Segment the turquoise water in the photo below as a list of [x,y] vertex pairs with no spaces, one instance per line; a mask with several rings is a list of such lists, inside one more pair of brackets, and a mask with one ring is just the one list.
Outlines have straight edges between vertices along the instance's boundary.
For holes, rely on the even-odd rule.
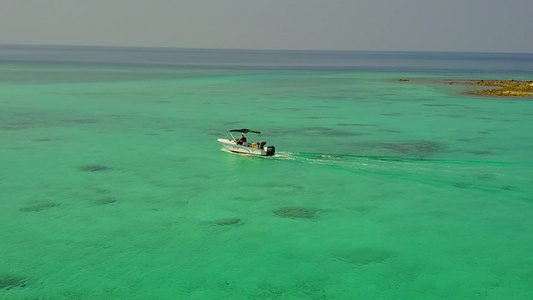
[[[434,78],[501,78],[501,73],[429,72],[386,72],[347,70],[282,70],[254,68],[243,69],[17,63],[0,65],[0,299],[533,299],[533,101],[525,99],[492,99],[463,95],[463,87],[432,84]],[[228,129],[247,128],[263,131],[262,137],[277,148],[273,158],[242,156],[221,151],[216,139],[228,137]],[[432,79],[407,83],[396,81],[402,77]],[[514,79],[528,79],[520,72]]]

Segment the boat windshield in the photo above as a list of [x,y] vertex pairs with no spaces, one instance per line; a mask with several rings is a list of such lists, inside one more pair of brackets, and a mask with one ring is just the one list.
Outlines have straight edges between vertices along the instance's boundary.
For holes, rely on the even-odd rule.
[[[230,134],[233,140],[236,141],[240,140],[241,136],[236,134],[236,136],[232,133],[239,133],[244,137],[246,137],[246,141],[249,143],[255,142],[259,142],[261,139],[261,132],[247,129],[233,129],[235,130],[230,130]],[[252,135],[247,135],[248,133],[252,133]]]

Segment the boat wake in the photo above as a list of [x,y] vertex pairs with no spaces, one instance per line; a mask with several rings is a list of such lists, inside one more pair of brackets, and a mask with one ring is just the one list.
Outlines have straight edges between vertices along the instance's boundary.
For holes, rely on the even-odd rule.
[[305,166],[312,166],[338,169],[359,176],[376,179],[382,177],[392,179],[419,183],[434,186],[481,190],[494,192],[509,188],[509,184],[503,183],[510,173],[517,173],[524,174],[524,178],[530,178],[533,165],[514,162],[478,160],[460,160],[433,158],[380,156],[345,154],[312,153],[300,152],[289,152],[279,151],[273,156],[256,156],[240,154],[244,157],[251,157],[276,161]]
[[[260,158],[314,165],[318,165],[341,168],[350,171],[356,171],[362,173],[366,172],[387,174],[396,173],[417,173],[420,175],[437,173],[441,176],[448,176],[454,174],[461,169],[462,171],[482,169],[488,168],[493,169],[498,169],[504,167],[524,167],[524,165],[514,162],[489,161],[477,160],[461,160],[430,158],[412,157],[379,156],[348,154],[338,154],[295,152],[289,152],[279,151],[273,156],[256,156]],[[244,154],[240,154],[244,156],[251,156]],[[231,152],[225,149],[222,149],[224,151]]]
[[[454,186],[463,186],[467,182],[469,187],[487,190],[494,190],[490,183],[493,179],[495,182],[497,178],[505,178],[510,171],[531,173],[523,164],[515,162],[487,161],[475,160],[450,160],[433,158],[399,157],[372,156],[358,155],[339,155],[319,153],[287,152],[279,152],[270,159],[282,160],[291,162],[337,168],[363,176],[380,176],[434,185],[448,184]],[[477,182],[472,185],[472,181]]]
[[272,159],[291,161],[308,164],[322,165],[326,166],[339,167],[347,170],[360,171],[368,170],[377,171],[380,169],[387,169],[400,167],[405,168],[407,164],[426,162],[430,160],[425,159],[389,157],[375,156],[353,155],[342,155],[319,153],[291,152],[278,152]]
[[508,162],[473,160],[458,160],[414,157],[384,156],[358,155],[354,154],[334,154],[316,153],[294,152],[279,152],[271,158],[282,160],[289,160],[320,164],[348,165],[353,164],[361,165],[372,164],[378,164],[383,163],[388,165],[401,163],[404,164],[430,164],[459,165],[515,165],[518,163]]

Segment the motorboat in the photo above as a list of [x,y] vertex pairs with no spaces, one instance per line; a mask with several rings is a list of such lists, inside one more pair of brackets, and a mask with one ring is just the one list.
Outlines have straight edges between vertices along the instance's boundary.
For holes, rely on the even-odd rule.
[[[222,145],[225,150],[235,153],[255,155],[262,156],[273,156],[275,153],[275,146],[265,146],[266,141],[261,140],[261,132],[248,129],[233,129],[229,131],[231,139],[227,139],[219,138],[218,140]],[[240,132],[240,138],[238,135]],[[234,134],[237,134],[236,138]],[[249,139],[250,136],[253,139]]]

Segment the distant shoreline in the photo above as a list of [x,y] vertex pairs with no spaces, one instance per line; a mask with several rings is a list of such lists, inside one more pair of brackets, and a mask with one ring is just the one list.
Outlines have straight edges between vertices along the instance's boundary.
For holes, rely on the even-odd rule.
[[[453,85],[470,85],[484,87],[488,87],[488,89],[479,89],[467,92],[467,94],[480,96],[510,98],[533,98],[533,80],[518,81],[513,79],[509,79],[507,80],[444,80],[439,82],[440,84]],[[406,78],[400,78],[399,82],[407,82],[411,80]]]

